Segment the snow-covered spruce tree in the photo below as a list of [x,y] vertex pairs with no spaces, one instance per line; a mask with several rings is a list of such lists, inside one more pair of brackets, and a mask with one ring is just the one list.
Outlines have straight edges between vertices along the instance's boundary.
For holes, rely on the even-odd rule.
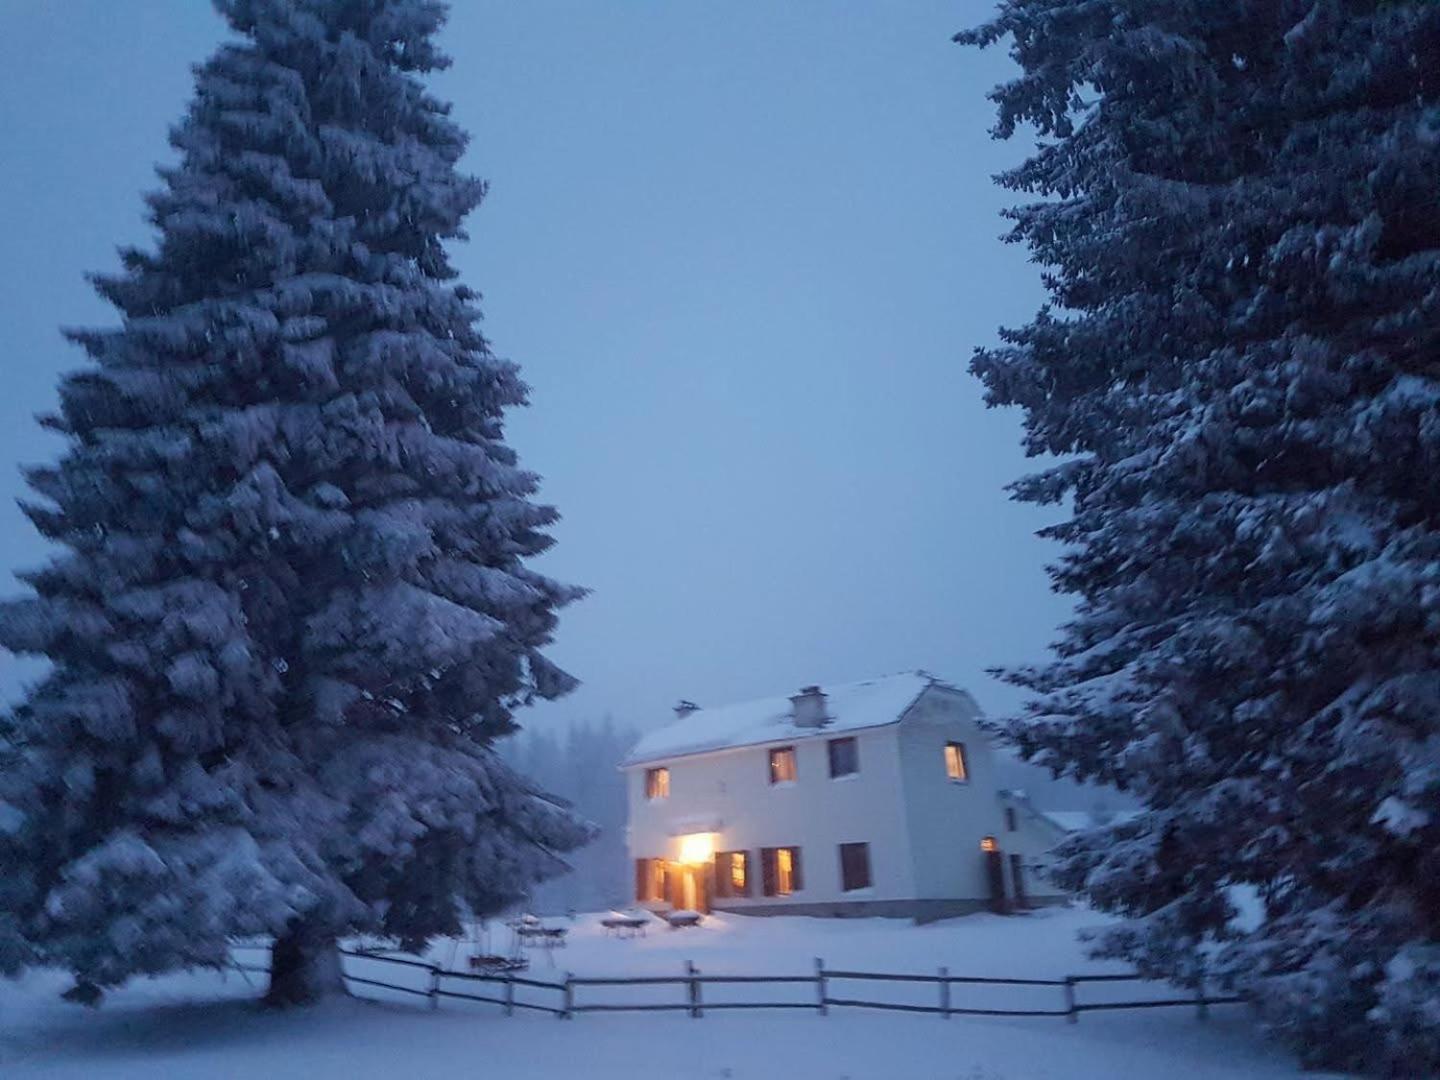
[[195,98],[172,138],[181,158],[149,201],[159,240],[154,251],[125,250],[123,272],[96,282],[123,317],[119,329],[73,333],[95,363],[62,381],[60,414],[46,421],[69,440],[59,466],[32,470],[30,519],[61,551],[45,568],[22,575],[33,594],[0,608],[0,645],[49,658],[52,671],[0,725],[0,966],[59,965],[74,972],[82,1000],[137,974],[225,962],[232,935],[275,935],[270,1000],[299,1002],[339,988],[336,937],[361,930],[416,943],[456,929],[462,911],[492,912],[564,868],[557,855],[589,838],[589,827],[506,768],[489,747],[524,701],[563,694],[574,682],[542,656],[561,606],[579,594],[526,568],[525,559],[546,549],[553,510],[530,501],[537,484],[502,439],[502,413],[526,398],[515,366],[494,357],[478,330],[475,295],[458,284],[444,248],[484,190],[455,168],[467,140],[419,79],[447,62],[432,43],[445,9],[433,0],[217,0],[239,40],[198,68]]
[[[1028,451],[1063,461],[1015,485],[1018,499],[1074,507],[1048,534],[1065,545],[1051,576],[1079,604],[1049,663],[1008,673],[1035,697],[1009,730],[1026,754],[1064,774],[1112,782],[1144,799],[1141,818],[1083,834],[1063,847],[1060,879],[1125,919],[1099,946],[1155,974],[1192,981],[1201,963],[1245,992],[1307,1061],[1411,1076],[1440,1074],[1440,201],[1440,3],[1398,0],[1004,0],[992,21],[958,40],[984,46],[1007,38],[1022,74],[996,90],[999,138],[1028,125],[1040,133],[1037,152],[1000,182],[1039,199],[1012,211],[1014,234],[1043,266],[1054,305],[973,361],[992,404],[1023,407]],[[1236,899],[1259,897],[1259,919],[1237,919]]]

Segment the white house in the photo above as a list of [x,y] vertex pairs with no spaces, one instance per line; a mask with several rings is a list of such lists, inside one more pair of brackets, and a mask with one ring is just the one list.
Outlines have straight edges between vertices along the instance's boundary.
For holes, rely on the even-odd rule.
[[907,673],[833,687],[807,687],[794,695],[707,709],[682,702],[672,723],[642,738],[625,763],[629,804],[628,845],[635,869],[635,901],[651,909],[714,909],[755,914],[875,915],[932,919],[988,908],[1005,911],[1062,899],[1033,869],[1061,834],[1022,799],[998,788],[990,742],[977,722],[980,712],[969,694],[919,671]]

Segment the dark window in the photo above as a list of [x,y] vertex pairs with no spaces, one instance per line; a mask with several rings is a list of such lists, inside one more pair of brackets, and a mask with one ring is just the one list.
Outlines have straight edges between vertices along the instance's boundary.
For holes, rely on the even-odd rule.
[[842,886],[842,891],[851,891],[870,887],[872,883],[869,855],[867,843],[845,843],[839,845],[839,850]]
[[853,737],[844,737],[828,740],[828,750],[830,776],[834,778],[858,773],[858,755],[857,740]]
[[664,859],[640,858],[635,860],[635,892],[637,903],[662,902],[667,899],[668,889],[667,865]]
[[947,777],[952,781],[964,782],[968,780],[968,764],[966,758],[964,745],[957,742],[950,742],[945,745],[944,752],[944,758]]
[[645,790],[646,798],[651,800],[667,798],[670,790],[668,768],[661,767],[647,769],[645,775]]
[[776,747],[769,751],[769,778],[771,785],[786,782],[794,782],[797,778],[797,772],[794,747]]
[[800,847],[761,848],[762,891],[764,896],[784,896],[801,890],[803,886],[801,871]]
[[715,872],[714,895],[718,898],[749,897],[751,893],[748,853],[744,851],[719,852],[715,859]]
[[1005,807],[1005,822],[1007,831],[1016,831],[1017,827],[1017,823],[1015,810],[1010,807]]

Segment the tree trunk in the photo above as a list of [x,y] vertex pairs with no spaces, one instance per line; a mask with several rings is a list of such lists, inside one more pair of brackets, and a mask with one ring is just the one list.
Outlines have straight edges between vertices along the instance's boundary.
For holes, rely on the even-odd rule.
[[314,1003],[328,996],[345,994],[338,943],[334,935],[313,926],[293,925],[284,935],[277,937],[272,947],[269,985],[265,999],[267,1005],[282,1007]]

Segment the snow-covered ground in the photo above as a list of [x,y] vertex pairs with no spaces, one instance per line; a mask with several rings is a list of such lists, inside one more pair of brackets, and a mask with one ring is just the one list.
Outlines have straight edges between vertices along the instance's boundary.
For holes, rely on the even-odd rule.
[[[1254,1078],[1297,1076],[1288,1058],[1260,1042],[1240,1007],[1221,1007],[1203,1024],[1190,1008],[1085,1014],[1075,1026],[1056,1018],[951,1018],[855,1010],[709,1013],[698,1021],[682,1013],[583,1014],[568,1022],[529,1012],[506,1019],[496,1007],[448,1000],[433,1013],[418,999],[345,1001],[289,1014],[266,1013],[252,1003],[257,989],[238,976],[200,973],[135,982],[94,1013],[56,1000],[64,979],[44,973],[0,985],[0,1076],[152,1080],[156,1077],[339,1077],[408,1080],[469,1075],[546,1080],[577,1077],[735,1080],[1084,1080],[1091,1077]],[[943,965],[955,974],[1042,977],[1104,970],[1085,960],[1073,933],[1098,918],[1080,909],[1009,919],[979,915],[923,927],[882,920],[754,919],[715,917],[693,930],[652,929],[645,939],[606,938],[593,915],[575,920],[565,949],[532,951],[532,976],[679,974],[687,960],[709,974],[808,973],[822,956],[827,968],[928,973]],[[830,994],[927,1001],[933,985],[832,984]],[[584,987],[578,1001],[617,1001],[616,995],[641,993],[645,1000],[680,1000],[680,987],[660,986],[643,989]],[[731,999],[813,1000],[814,986],[736,987]],[[954,1003],[1003,1007],[1020,999],[956,986]],[[1033,1007],[1055,1007],[1059,990],[1014,988],[1009,994],[1042,993]],[[403,969],[376,964],[366,975],[403,980]],[[488,946],[506,952],[509,932],[498,928]],[[730,987],[705,987],[707,1000],[721,1001]],[[1127,987],[1149,998],[1163,992],[1156,987]]]

